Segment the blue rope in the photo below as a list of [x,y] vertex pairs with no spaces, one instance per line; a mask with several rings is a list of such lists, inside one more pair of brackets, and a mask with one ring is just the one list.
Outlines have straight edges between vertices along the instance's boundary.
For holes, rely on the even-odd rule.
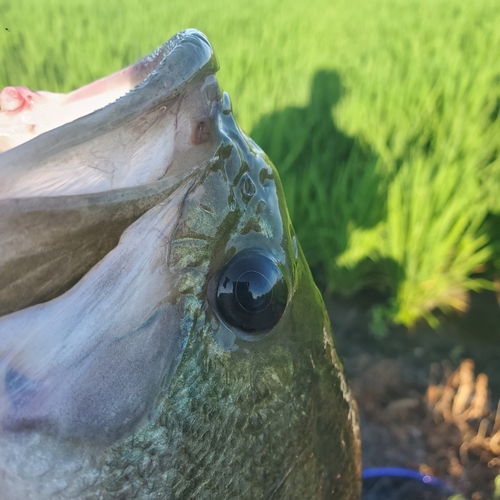
[[441,488],[449,494],[453,494],[452,493],[442,480],[430,475],[421,473],[418,471],[410,469],[394,467],[377,467],[373,468],[369,468],[363,469],[362,476],[363,479],[367,479],[381,477],[399,477],[417,480],[429,485]]

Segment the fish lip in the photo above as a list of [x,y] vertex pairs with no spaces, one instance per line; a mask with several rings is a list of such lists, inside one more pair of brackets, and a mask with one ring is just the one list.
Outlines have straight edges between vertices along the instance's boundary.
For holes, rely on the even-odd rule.
[[[98,136],[109,132],[125,122],[129,122],[148,110],[177,95],[192,81],[205,78],[218,71],[219,65],[212,47],[204,34],[196,29],[187,29],[175,35],[163,45],[127,68],[138,81],[134,87],[115,101],[68,122],[40,134],[31,139],[0,153],[0,179],[13,175],[21,169],[30,169],[64,150],[75,147]],[[151,88],[147,99],[142,91],[147,85]],[[150,66],[157,61],[153,68]],[[73,94],[79,93],[77,89]]]
[[[151,53],[143,57],[129,66],[116,72],[92,82],[71,92],[66,95],[61,104],[69,104],[102,93],[115,86],[119,86],[125,80],[129,80],[130,87],[123,95],[118,97],[116,100],[120,99],[124,95],[138,87],[145,86],[154,74],[161,71],[161,66],[169,55],[183,40],[186,36],[190,34],[195,38],[201,38],[202,43],[209,43],[206,38],[203,40],[204,35],[193,30],[186,30],[175,35],[169,40]],[[113,103],[110,101],[107,105]]]
[[[132,67],[137,67],[140,72],[139,64],[144,64],[151,59],[157,58],[159,53],[164,55],[156,67],[137,85],[136,90],[143,87],[158,73],[162,73],[164,66],[169,63],[168,59],[173,58],[176,51],[183,52],[179,55],[176,54],[175,71],[182,67],[184,80],[187,81],[200,72],[204,74],[215,73],[219,70],[219,64],[215,55],[212,47],[206,36],[201,31],[194,29],[187,29],[175,35],[155,51],[136,62]],[[191,70],[185,71],[188,63],[193,65]],[[168,71],[174,71],[170,67]]]

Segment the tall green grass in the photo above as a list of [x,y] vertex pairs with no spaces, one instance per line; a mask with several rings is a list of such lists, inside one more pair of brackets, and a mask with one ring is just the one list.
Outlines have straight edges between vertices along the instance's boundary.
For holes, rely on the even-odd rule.
[[327,288],[347,294],[371,285],[388,292],[392,298],[391,306],[378,312],[378,317],[410,325],[421,316],[435,325],[434,308],[464,308],[463,294],[466,290],[493,286],[473,274],[484,263],[499,262],[499,230],[483,221],[500,213],[500,57],[500,2],[496,0],[346,0],[276,1],[188,3],[184,1],[123,0],[119,1],[80,0],[0,1],[0,85],[21,85],[64,92],[125,66],[150,51],[181,29],[194,26],[208,34],[221,62],[220,83],[231,95],[239,124],[260,143],[280,170],[294,224],[312,268],[324,270]]

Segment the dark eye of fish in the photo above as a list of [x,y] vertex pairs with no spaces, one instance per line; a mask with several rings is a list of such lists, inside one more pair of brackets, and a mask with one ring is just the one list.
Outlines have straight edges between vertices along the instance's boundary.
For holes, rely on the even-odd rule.
[[274,259],[256,250],[244,250],[234,256],[220,273],[216,293],[216,304],[218,312],[224,322],[236,329],[256,335],[269,330],[279,322],[285,310],[288,297],[288,287],[282,273]]

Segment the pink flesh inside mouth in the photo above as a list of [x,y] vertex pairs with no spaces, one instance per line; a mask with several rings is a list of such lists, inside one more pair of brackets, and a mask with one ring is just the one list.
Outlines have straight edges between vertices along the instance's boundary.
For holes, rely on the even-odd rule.
[[9,86],[0,91],[0,153],[24,143],[43,133],[61,126],[93,112],[115,101],[133,89],[151,73],[165,54],[158,52],[151,56],[147,57],[124,69],[66,94],[43,91],[33,91],[26,87],[20,86]]

